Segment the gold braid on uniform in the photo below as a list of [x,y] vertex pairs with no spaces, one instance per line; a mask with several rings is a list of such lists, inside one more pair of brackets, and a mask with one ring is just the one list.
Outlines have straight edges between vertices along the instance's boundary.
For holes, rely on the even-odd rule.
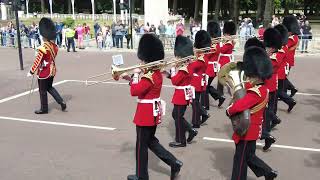
[[153,85],[154,83],[152,76],[154,72],[153,71],[149,71],[140,78],[145,78],[151,81]]
[[31,66],[30,72],[33,74],[37,71],[40,65],[42,59],[44,55],[45,54],[47,53],[46,48],[42,46],[41,46],[36,49],[38,49],[38,53],[36,58],[34,62],[32,68]]

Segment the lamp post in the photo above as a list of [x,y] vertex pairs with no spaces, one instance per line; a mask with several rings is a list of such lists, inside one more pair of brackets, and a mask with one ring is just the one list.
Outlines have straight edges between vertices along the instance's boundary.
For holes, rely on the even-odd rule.
[[18,0],[14,0],[12,5],[15,13],[16,22],[17,34],[17,41],[18,45],[19,57],[20,66],[20,70],[24,70],[23,65],[23,58],[22,53],[21,42],[20,31],[20,27],[18,13]]

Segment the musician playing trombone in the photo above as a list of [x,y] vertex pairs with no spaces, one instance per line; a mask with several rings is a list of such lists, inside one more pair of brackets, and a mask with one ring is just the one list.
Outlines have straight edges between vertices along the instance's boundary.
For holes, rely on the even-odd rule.
[[[153,66],[152,68],[143,69],[143,74],[140,79],[139,71],[135,71],[132,78],[127,75],[123,76],[123,79],[129,80],[131,96],[137,96],[138,100],[137,107],[133,122],[135,123],[136,127],[136,174],[127,176],[127,180],[149,180],[148,169],[148,148],[158,157],[168,165],[171,167],[171,180],[174,180],[183,164],[173,155],[162,146],[155,135],[158,123],[161,123],[161,117],[164,110],[163,106],[164,104],[160,98],[163,79],[160,69],[161,69],[161,64],[159,64],[160,67]],[[161,41],[153,34],[144,34],[140,40],[137,55],[144,65],[150,63],[164,59],[164,48]]]
[[202,106],[200,102],[200,98],[202,93],[205,93],[207,84],[208,82],[208,77],[205,72],[207,67],[205,57],[206,59],[205,53],[202,49],[210,48],[211,43],[211,39],[209,34],[205,31],[203,30],[199,30],[195,36],[195,40],[194,44],[196,60],[191,63],[188,67],[189,73],[192,75],[191,84],[195,89],[195,98],[192,103],[192,120],[193,128],[200,128],[200,125],[207,121],[207,120],[210,116],[203,106]]
[[[171,68],[170,73],[166,71],[164,73],[170,78],[172,83],[175,87],[175,91],[172,100],[174,107],[172,112],[172,116],[175,121],[175,127],[176,131],[175,136],[175,142],[170,142],[169,145],[171,147],[185,147],[187,143],[191,143],[193,139],[198,133],[184,117],[187,107],[192,101],[195,95],[194,87],[190,85],[192,76],[193,75],[189,74],[188,65],[193,58],[193,45],[190,39],[186,37],[179,35],[181,36],[177,36],[175,43],[174,54],[177,60],[187,59],[183,62],[183,61],[177,63]],[[189,134],[186,140],[186,130]]]
[[207,27],[207,31],[210,35],[212,39],[210,53],[206,54],[206,56],[208,56],[206,63],[207,65],[206,74],[209,76],[207,88],[206,87],[206,92],[202,98],[202,105],[207,109],[205,110],[209,110],[210,105],[209,102],[209,94],[211,95],[214,100],[219,100],[218,107],[220,107],[223,103],[225,101],[225,97],[217,91],[218,90],[211,85],[211,84],[214,79],[220,68],[220,63],[219,65],[218,61],[220,54],[220,42],[214,39],[222,37],[221,36],[221,31],[220,26],[217,22],[213,21],[209,21]]

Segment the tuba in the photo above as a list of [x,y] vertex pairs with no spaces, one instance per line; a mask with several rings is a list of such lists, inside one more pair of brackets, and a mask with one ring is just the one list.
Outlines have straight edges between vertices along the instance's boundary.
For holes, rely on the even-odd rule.
[[[218,74],[218,81],[224,86],[228,86],[232,91],[232,98],[231,102],[233,102],[244,97],[246,94],[245,84],[244,86],[245,80],[244,71],[241,70],[240,65],[239,63],[231,62],[222,67]],[[250,109],[248,109],[240,113],[230,117],[231,122],[235,133],[241,136],[245,135],[250,125]]]

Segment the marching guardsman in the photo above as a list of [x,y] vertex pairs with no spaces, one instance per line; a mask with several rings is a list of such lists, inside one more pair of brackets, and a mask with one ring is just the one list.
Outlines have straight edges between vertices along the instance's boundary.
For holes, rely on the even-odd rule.
[[40,110],[35,111],[36,114],[48,114],[48,101],[47,92],[49,92],[53,97],[61,106],[62,111],[66,111],[66,104],[56,89],[52,86],[54,78],[56,74],[56,68],[55,59],[57,55],[58,51],[58,46],[54,43],[56,38],[56,31],[55,26],[52,20],[48,18],[42,18],[39,23],[39,29],[40,33],[43,38],[44,44],[38,48],[38,53],[34,62],[27,76],[31,76],[37,73],[41,106]]
[[[188,64],[192,57],[190,59],[183,62],[179,63],[172,67],[170,73],[166,72],[168,78],[170,78],[172,83],[175,87],[175,91],[172,100],[174,107],[172,112],[172,116],[175,121],[176,134],[175,137],[175,142],[170,142],[169,145],[171,147],[185,147],[188,141],[189,144],[198,133],[192,126],[184,117],[185,112],[187,107],[194,97],[195,95],[194,87],[191,86],[191,81],[192,75],[189,74],[188,68]],[[190,39],[181,35],[176,37],[174,52],[175,57],[178,59],[185,58],[189,56],[193,56],[194,52],[193,51],[193,45]],[[186,131],[189,135],[187,140],[186,138]]]
[[254,172],[257,177],[265,176],[265,180],[272,180],[277,177],[277,173],[255,154],[256,148],[256,141],[261,137],[261,128],[263,121],[264,112],[267,106],[269,93],[268,88],[264,85],[264,81],[272,76],[272,67],[269,56],[264,49],[257,47],[249,47],[244,52],[242,68],[246,77],[249,82],[245,85],[247,93],[244,97],[234,102],[227,108],[226,112],[228,116],[232,116],[249,109],[251,110],[250,125],[245,135],[241,136],[235,133],[234,132],[233,137],[236,147],[233,164],[232,180],[247,180],[247,166]]
[[[148,169],[148,148],[158,156],[164,162],[171,167],[171,179],[173,180],[178,174],[183,163],[175,157],[161,145],[155,135],[157,126],[161,121],[161,116],[163,112],[164,108],[162,107],[164,103],[161,103],[160,96],[163,80],[162,74],[160,71],[161,67],[155,67],[151,68],[145,69],[140,80],[138,71],[135,72],[132,78],[125,76],[123,78],[130,81],[130,90],[131,96],[135,96],[138,97],[137,109],[133,121],[136,125],[137,140],[136,141],[136,174],[127,176],[128,180],[149,180]],[[140,40],[137,54],[142,63],[146,64],[164,59],[164,48],[161,41],[153,34],[144,34]]]
[[[278,98],[289,104],[293,104],[294,100],[290,97],[288,95],[284,90],[284,81],[286,78],[286,72],[285,68],[287,63],[286,58],[286,56],[288,49],[287,45],[288,41],[288,31],[286,27],[282,24],[278,24],[273,28],[279,31],[281,35],[282,48],[276,53],[277,62],[279,63],[278,72],[277,70],[278,80],[277,97],[275,102],[274,113],[277,114],[278,100]],[[277,124],[274,123],[276,122],[271,122],[271,129],[273,129]]]
[[210,57],[207,59],[207,63],[206,61],[207,67],[206,74],[209,76],[208,83],[205,95],[203,98],[202,104],[208,111],[210,106],[209,101],[209,94],[211,95],[213,99],[218,100],[219,100],[218,107],[220,107],[223,103],[225,101],[225,97],[221,94],[212,86],[211,85],[212,82],[219,70],[220,66],[218,62],[218,60],[220,53],[220,43],[218,43],[219,39],[214,39],[220,37],[221,37],[221,31],[220,26],[217,22],[213,21],[209,21],[207,27],[207,31],[213,39],[211,45],[211,52],[212,53],[205,55]]
[[[271,122],[276,121],[278,121],[274,123],[278,124],[281,122],[275,114],[276,113],[271,110],[275,104],[271,104],[274,102],[275,95],[273,93],[277,94],[276,93],[274,85],[274,72],[277,73],[273,67],[273,69],[273,73],[271,78],[265,80],[265,85],[268,89],[269,91],[269,95],[268,105],[266,109],[265,108],[264,119],[262,129],[261,140],[265,140],[265,145],[263,148],[264,151],[268,150],[271,146],[272,144],[276,142],[276,139],[272,136],[271,135]],[[281,37],[280,36],[279,32],[273,31],[275,30],[270,28],[265,31],[264,35],[267,39],[264,39],[264,43],[256,38],[251,38],[246,41],[245,46],[245,50],[249,48],[250,47],[258,47],[264,49],[265,51],[267,46],[267,52],[270,58],[272,65],[272,66],[276,68],[278,68],[278,67],[274,51],[276,49],[272,47],[276,47],[277,48],[282,45],[277,44],[277,41],[273,42],[272,39],[276,39]],[[281,44],[281,40],[278,39],[279,43]],[[270,92],[271,90],[272,92],[271,94]],[[268,39],[270,40],[265,40]]]
[[[230,21],[226,22],[225,23],[223,29],[223,34],[226,39],[226,40],[223,39],[224,42],[219,44],[221,47],[218,62],[219,63],[221,68],[226,64],[232,61],[234,61],[234,57],[232,53],[234,48],[235,42],[232,38],[231,36],[235,35],[236,33],[236,26],[234,22]],[[224,88],[218,81],[217,88],[218,92],[223,95],[224,94],[223,90]]]
[[288,79],[289,72],[291,69],[295,64],[295,53],[297,46],[298,48],[299,42],[300,28],[296,17],[292,15],[291,15],[284,17],[282,24],[288,29],[289,37],[287,47],[288,45],[288,51],[286,56],[287,64],[288,62],[287,71],[287,77],[285,81],[286,89],[290,90],[291,92],[290,96],[293,97],[298,91],[295,87]]
[[280,32],[274,28],[268,28],[264,33],[264,43],[266,47],[266,50],[270,58],[273,69],[272,75],[271,78],[265,80],[265,85],[269,90],[269,100],[265,115],[263,130],[261,139],[265,139],[265,145],[262,150],[266,150],[270,148],[272,144],[276,141],[274,137],[270,135],[272,129],[271,124],[274,128],[275,125],[280,124],[281,121],[277,116],[275,112],[275,108],[277,108],[277,104],[276,106],[277,101],[278,77],[278,71],[281,64],[281,61],[279,55],[281,56],[282,55],[278,53],[283,53],[282,46],[282,37]]
[[[277,52],[277,59],[280,64],[280,66],[278,70],[278,92],[277,90],[278,97],[281,101],[285,102],[288,106],[288,110],[286,111],[290,112],[296,104],[296,101],[291,97],[287,94],[286,84],[286,80],[288,69],[288,57],[287,59],[288,53],[288,31],[286,27],[281,24],[273,27],[279,31],[282,37],[282,49]],[[276,105],[275,111],[277,111],[277,102]],[[273,124],[272,127],[274,126]]]
[[203,30],[199,30],[195,36],[195,40],[194,44],[196,60],[189,64],[188,69],[189,73],[192,75],[191,84],[195,89],[195,98],[192,102],[192,120],[193,128],[200,128],[200,125],[204,123],[209,117],[210,116],[202,105],[201,106],[200,100],[201,94],[205,92],[206,91],[207,81],[206,68],[207,70],[206,62],[205,58],[207,58],[207,56],[205,56],[205,51],[199,49],[203,48],[207,48],[210,47],[211,43],[211,39],[209,34],[205,31]]

